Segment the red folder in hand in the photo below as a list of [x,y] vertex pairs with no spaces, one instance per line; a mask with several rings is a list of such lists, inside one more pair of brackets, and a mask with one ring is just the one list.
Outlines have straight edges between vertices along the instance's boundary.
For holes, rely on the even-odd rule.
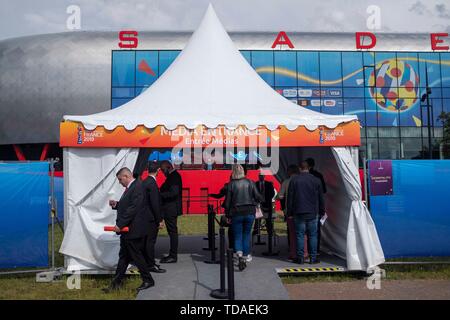
[[[114,231],[114,226],[104,226],[104,231]],[[121,233],[125,233],[129,231],[129,228],[127,227],[125,227],[120,230]]]

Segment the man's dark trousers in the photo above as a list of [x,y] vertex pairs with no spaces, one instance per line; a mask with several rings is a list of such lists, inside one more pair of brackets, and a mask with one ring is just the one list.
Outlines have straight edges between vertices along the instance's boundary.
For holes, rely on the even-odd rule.
[[158,225],[155,221],[152,221],[150,225],[149,234],[146,238],[146,250],[147,256],[146,254],[147,262],[149,267],[152,267],[156,265],[155,256],[155,246],[158,235],[159,230]]
[[114,280],[117,283],[121,283],[125,274],[129,264],[132,262],[135,264],[139,271],[143,282],[153,282],[153,279],[149,271],[149,267],[146,260],[144,256],[145,244],[145,238],[128,239],[124,239],[121,236],[120,243],[119,259]]
[[164,219],[166,227],[170,240],[170,249],[169,256],[174,257],[172,258],[177,258],[178,240],[178,234],[177,221],[178,215],[170,214],[172,215],[168,215],[164,216]]

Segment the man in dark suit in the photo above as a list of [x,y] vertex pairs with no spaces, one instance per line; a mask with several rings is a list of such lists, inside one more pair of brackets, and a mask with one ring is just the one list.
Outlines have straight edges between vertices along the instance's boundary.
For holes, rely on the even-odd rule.
[[288,192],[287,205],[288,215],[294,217],[295,227],[297,238],[297,257],[295,261],[300,264],[304,264],[304,236],[306,231],[308,238],[308,248],[310,259],[310,263],[313,264],[320,262],[317,258],[317,234],[318,216],[324,214],[324,203],[322,186],[319,179],[309,173],[309,168],[307,162],[303,161],[300,168],[300,174],[294,175],[290,180]]
[[162,273],[166,272],[166,270],[161,268],[155,261],[155,246],[159,229],[163,227],[163,220],[161,214],[161,207],[160,194],[156,180],[159,169],[158,163],[151,161],[148,165],[148,178],[143,181],[143,185],[148,206],[149,206],[151,214],[150,221],[150,227],[146,242],[146,258],[151,272]]
[[[150,227],[150,213],[145,202],[144,190],[141,181],[133,178],[132,172],[128,168],[124,167],[118,171],[116,175],[121,185],[126,188],[122,196],[119,201],[111,200],[109,202],[110,206],[117,211],[117,215],[116,224],[114,230],[116,233],[121,235],[120,240],[120,246],[119,259],[115,275],[109,288],[105,290],[107,292],[113,290],[119,289],[129,264],[133,261],[140,273],[143,283],[137,289],[138,291],[154,286],[154,281],[149,271],[147,263],[145,259],[145,242],[146,236]],[[128,227],[130,231],[121,233],[121,228]]]
[[160,260],[160,263],[177,263],[178,241],[178,237],[177,220],[178,216],[182,215],[182,179],[179,173],[174,168],[171,162],[165,160],[160,163],[161,170],[166,177],[166,179],[160,189],[162,203],[161,210],[163,217],[170,239],[170,252]]
[[[264,218],[266,222],[267,232],[272,235],[273,229],[273,223],[272,219],[273,207],[272,200],[275,194],[275,190],[272,182],[266,181],[264,173],[260,170],[259,177],[259,181],[255,182],[258,192],[264,197],[264,201],[261,204],[261,208]],[[254,234],[259,231],[260,225],[260,219],[256,219],[255,221]]]
[[[307,158],[305,161],[307,162],[309,169],[309,173],[311,174],[320,180],[322,188],[323,193],[325,194],[327,193],[327,189],[325,181],[323,176],[319,171],[315,170],[315,160],[312,158]],[[318,224],[317,229],[317,249],[318,255],[320,250],[321,230],[321,224],[320,220],[323,216],[319,216]]]

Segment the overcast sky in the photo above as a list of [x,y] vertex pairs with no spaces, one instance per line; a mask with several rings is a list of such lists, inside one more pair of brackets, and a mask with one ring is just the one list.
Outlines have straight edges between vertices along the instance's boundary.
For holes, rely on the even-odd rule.
[[132,28],[139,31],[152,30],[194,30],[198,25],[202,16],[211,1],[227,31],[310,31],[314,32],[333,31],[351,32],[368,30],[367,19],[370,15],[367,11],[368,6],[375,5],[380,8],[380,28],[375,32],[450,32],[450,0],[350,0],[235,0],[87,0],[0,0],[0,39],[36,34],[68,31],[66,22],[69,16],[66,12],[68,5],[79,5],[81,12],[81,30],[120,30]]

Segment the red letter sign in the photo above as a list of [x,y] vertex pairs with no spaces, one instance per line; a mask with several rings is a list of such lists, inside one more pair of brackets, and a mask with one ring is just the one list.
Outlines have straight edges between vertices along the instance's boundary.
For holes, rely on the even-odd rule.
[[431,42],[431,46],[432,50],[449,50],[449,46],[438,46],[439,43],[443,43],[444,41],[438,37],[448,37],[448,33],[432,33],[430,34]]
[[[376,37],[373,33],[367,32],[357,32],[355,33],[356,45],[356,49],[370,49],[375,47],[377,41]],[[365,45],[361,43],[361,38],[363,38],[364,37],[368,37],[371,39],[371,43]]]
[[295,48],[294,47],[294,46],[289,38],[286,33],[287,32],[281,31],[280,31],[277,36],[271,47],[271,48],[275,48],[278,45],[286,45],[291,49]]
[[119,44],[118,44],[120,48],[125,48],[129,49],[133,48],[137,48],[138,44],[138,32],[136,31],[120,31],[119,34],[119,40],[120,40]]

